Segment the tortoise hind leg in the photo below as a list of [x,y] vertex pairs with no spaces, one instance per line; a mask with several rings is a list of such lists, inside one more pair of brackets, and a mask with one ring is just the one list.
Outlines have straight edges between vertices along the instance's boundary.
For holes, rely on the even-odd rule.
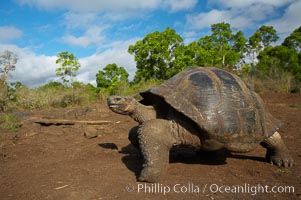
[[267,148],[266,159],[267,157],[268,162],[270,162],[280,167],[280,166],[289,167],[293,166],[293,160],[289,153],[289,152],[282,139],[279,133],[277,132],[276,131],[273,135],[265,139],[261,144],[263,147]]

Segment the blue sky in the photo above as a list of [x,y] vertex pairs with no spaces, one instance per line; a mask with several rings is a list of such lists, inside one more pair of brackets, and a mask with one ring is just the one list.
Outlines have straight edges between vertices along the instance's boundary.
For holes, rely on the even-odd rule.
[[55,70],[58,66],[55,62],[57,54],[62,51],[68,51],[75,54],[81,64],[76,80],[95,84],[95,74],[108,64],[115,63],[126,68],[132,78],[136,70],[134,59],[127,51],[128,46],[143,38],[147,34],[157,30],[161,31],[168,27],[173,28],[188,43],[210,34],[210,25],[222,22],[230,23],[233,30],[242,30],[247,37],[255,31],[262,25],[269,25],[274,27],[281,38],[279,42],[301,25],[301,0],[166,0],[72,0],[0,0],[0,53],[6,50],[13,51],[18,57],[18,63],[10,81],[20,81],[26,85],[33,87],[41,85],[51,81],[56,81]]

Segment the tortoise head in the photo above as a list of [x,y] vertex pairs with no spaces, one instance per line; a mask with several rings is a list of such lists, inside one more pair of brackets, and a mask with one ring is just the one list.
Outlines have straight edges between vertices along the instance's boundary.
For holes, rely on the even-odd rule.
[[107,103],[110,109],[114,112],[119,113],[117,114],[129,115],[135,112],[137,105],[137,101],[132,97],[111,96],[110,96],[107,100]]

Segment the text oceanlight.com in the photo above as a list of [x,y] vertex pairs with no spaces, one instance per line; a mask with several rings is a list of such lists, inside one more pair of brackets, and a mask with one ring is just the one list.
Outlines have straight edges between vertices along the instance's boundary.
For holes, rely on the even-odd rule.
[[137,183],[137,185],[128,184],[125,189],[129,192],[145,193],[160,194],[165,195],[169,193],[204,193],[202,194],[209,193],[229,193],[246,194],[255,195],[261,193],[269,193],[273,194],[280,193],[294,193],[295,191],[294,186],[279,186],[281,185],[273,186],[259,184],[253,185],[246,183],[239,185],[235,185],[211,184],[197,185],[192,183],[184,184],[165,185],[159,183],[153,184],[141,183]]

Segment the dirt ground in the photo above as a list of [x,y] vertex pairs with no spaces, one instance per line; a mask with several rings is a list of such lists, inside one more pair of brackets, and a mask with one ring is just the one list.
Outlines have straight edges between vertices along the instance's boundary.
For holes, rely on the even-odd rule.
[[[37,199],[68,200],[132,199],[235,199],[301,199],[301,94],[276,94],[261,94],[272,115],[285,122],[280,132],[295,161],[295,166],[287,169],[277,167],[266,162],[264,158],[266,150],[260,146],[254,151],[246,154],[229,154],[225,160],[220,154],[197,153],[191,149],[173,149],[170,154],[170,163],[167,173],[159,184],[150,184],[135,182],[142,166],[142,160],[135,148],[130,145],[127,137],[129,129],[137,124],[128,117],[115,114],[108,109],[104,103],[94,104],[83,107],[60,109],[43,110],[31,112],[17,112],[16,115],[24,122],[16,138],[12,132],[0,129],[0,200],[33,200]],[[80,121],[83,123],[49,125],[34,123],[38,119],[49,121],[58,120],[67,120]],[[98,122],[90,124],[84,120]]]

